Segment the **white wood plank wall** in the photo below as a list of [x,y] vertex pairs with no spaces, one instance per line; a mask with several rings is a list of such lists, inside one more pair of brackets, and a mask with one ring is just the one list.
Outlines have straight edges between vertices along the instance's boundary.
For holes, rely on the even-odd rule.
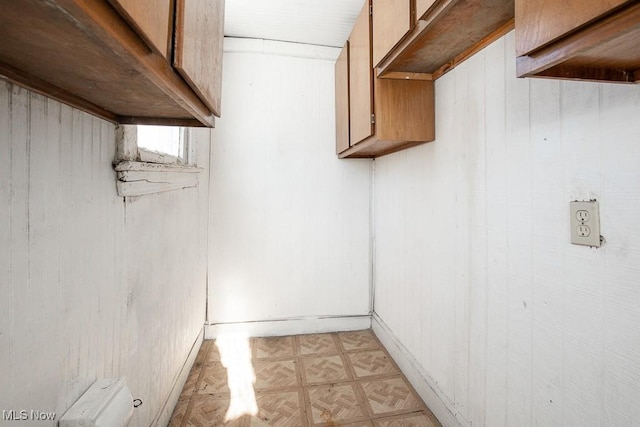
[[[150,426],[159,413],[188,354],[204,323],[206,286],[206,240],[209,131],[199,131],[201,165],[205,168],[198,188],[124,200],[116,195],[115,173],[112,167],[115,152],[114,125],[0,80],[0,410],[55,411],[58,417],[99,377],[126,376],[134,397],[144,399],[144,404],[135,411],[132,426]],[[38,425],[58,425],[38,421]]]
[[214,324],[337,316],[368,315],[369,309],[370,270],[369,239],[370,160],[341,161],[335,156],[334,65],[339,49],[289,43],[226,38],[225,43],[225,70],[223,76],[223,116],[217,123],[212,153],[209,289],[209,321]]
[[[466,424],[476,426],[635,426],[640,418],[640,220],[640,86],[515,78],[514,37],[511,32],[436,82],[437,141],[376,160],[375,165],[375,310],[433,380],[432,385],[450,401],[450,409]],[[599,250],[569,245],[568,201],[597,198],[600,202],[602,232],[608,243]]]

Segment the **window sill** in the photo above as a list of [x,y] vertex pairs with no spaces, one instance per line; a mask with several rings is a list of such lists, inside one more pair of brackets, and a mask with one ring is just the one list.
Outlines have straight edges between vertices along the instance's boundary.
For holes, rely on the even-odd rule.
[[198,175],[201,169],[196,167],[190,166],[173,165],[128,161],[123,161],[114,166],[117,173],[117,187],[118,195],[123,197],[136,196],[159,193],[174,190],[195,187],[198,185]]

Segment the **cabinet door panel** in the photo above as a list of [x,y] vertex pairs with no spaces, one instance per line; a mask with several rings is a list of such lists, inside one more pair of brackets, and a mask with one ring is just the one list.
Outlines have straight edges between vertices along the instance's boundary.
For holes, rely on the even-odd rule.
[[411,12],[410,1],[404,0],[372,0],[373,4],[373,65],[376,66],[403,37],[410,32],[413,26],[411,18]]
[[416,0],[416,15],[417,19],[421,19],[427,11],[432,5],[436,3],[437,0]]
[[563,1],[551,0],[516,0],[515,9],[516,33],[516,56],[522,56],[598,18],[612,9],[627,3],[631,3],[635,0],[567,0]]
[[171,46],[171,38],[173,23],[173,12],[171,9],[172,4],[171,0],[110,0],[110,2],[147,43],[158,51],[164,57],[168,59]]
[[223,36],[224,26],[224,0],[177,0],[176,13],[176,43],[174,61],[174,66],[216,116],[220,117]]
[[373,72],[371,60],[371,25],[369,11],[370,2],[367,0],[353,28],[349,41],[349,75],[350,127],[350,136],[351,146],[373,135],[373,125],[370,120],[373,112]]
[[349,65],[348,61],[349,57],[349,47],[347,41],[336,61],[335,70],[336,124],[336,149],[337,155],[349,148]]

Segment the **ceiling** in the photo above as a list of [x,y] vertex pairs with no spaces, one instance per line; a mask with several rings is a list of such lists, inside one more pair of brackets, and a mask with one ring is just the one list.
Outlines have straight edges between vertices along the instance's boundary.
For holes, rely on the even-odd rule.
[[328,46],[342,47],[349,35],[359,12],[365,0],[225,0],[225,36],[247,38],[255,38]]

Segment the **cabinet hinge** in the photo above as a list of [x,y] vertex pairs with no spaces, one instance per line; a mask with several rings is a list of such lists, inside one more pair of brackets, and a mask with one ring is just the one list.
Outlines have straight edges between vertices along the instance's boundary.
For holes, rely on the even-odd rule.
[[375,114],[371,114],[371,124],[375,124]]
[[373,6],[374,5],[370,4],[370,15],[373,15]]

